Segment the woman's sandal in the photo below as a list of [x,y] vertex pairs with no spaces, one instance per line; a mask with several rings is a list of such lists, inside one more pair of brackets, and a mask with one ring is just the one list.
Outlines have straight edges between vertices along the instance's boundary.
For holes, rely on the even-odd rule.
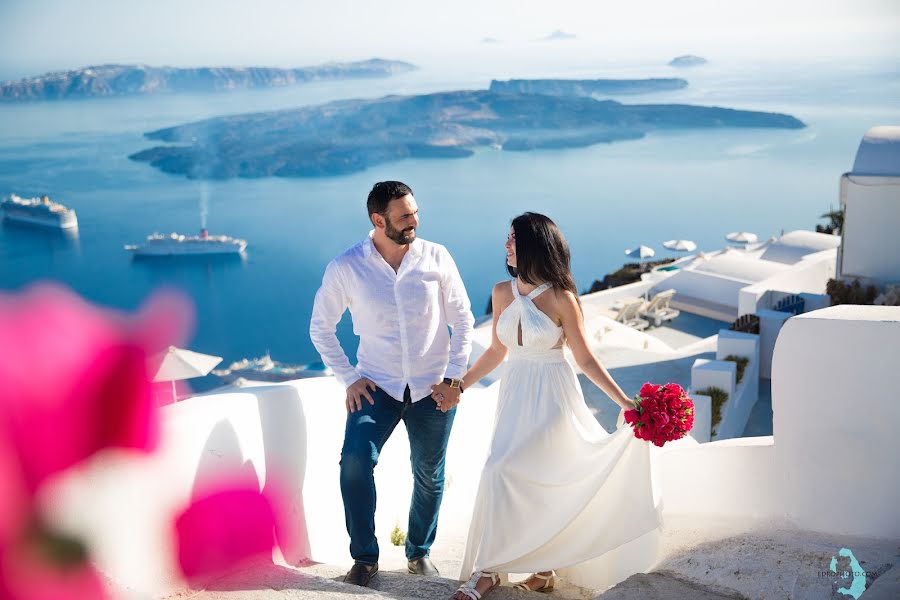
[[[467,582],[460,586],[457,590],[471,600],[479,600],[500,585],[498,573],[488,572],[476,571]],[[478,582],[485,577],[491,578],[491,587],[487,588],[482,594],[476,588]]]
[[[532,575],[524,581],[516,584],[512,587],[515,589],[545,593],[553,592],[555,584],[555,577],[552,571],[550,575],[543,575],[539,573],[536,573]],[[537,588],[533,588],[528,585],[531,582],[536,579],[542,580],[541,586]]]

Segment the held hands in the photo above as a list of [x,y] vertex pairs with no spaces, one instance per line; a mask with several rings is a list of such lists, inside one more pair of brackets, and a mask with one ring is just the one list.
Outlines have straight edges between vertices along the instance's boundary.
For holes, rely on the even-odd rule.
[[436,402],[436,409],[445,412],[449,411],[459,403],[461,395],[461,388],[451,388],[445,381],[432,386],[432,392],[431,396]]
[[370,405],[374,405],[374,401],[369,392],[370,388],[373,392],[376,388],[376,384],[367,378],[363,377],[347,387],[346,394],[346,408],[349,413],[353,413],[362,409],[362,401],[363,397],[367,398]]

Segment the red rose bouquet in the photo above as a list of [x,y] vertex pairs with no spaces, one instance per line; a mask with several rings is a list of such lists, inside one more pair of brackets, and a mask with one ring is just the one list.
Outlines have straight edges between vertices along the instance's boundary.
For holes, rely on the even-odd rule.
[[660,385],[645,383],[635,398],[636,408],[625,411],[624,416],[625,422],[633,427],[635,436],[640,439],[649,441],[660,447],[666,442],[682,438],[692,429],[694,418],[694,403],[681,386],[671,383]]

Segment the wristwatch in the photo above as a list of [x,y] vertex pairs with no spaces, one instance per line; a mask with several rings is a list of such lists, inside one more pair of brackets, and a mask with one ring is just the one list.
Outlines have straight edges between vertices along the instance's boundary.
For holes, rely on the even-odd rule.
[[449,386],[449,387],[454,389],[458,388],[462,393],[464,381],[461,379],[453,379],[444,377],[443,382]]

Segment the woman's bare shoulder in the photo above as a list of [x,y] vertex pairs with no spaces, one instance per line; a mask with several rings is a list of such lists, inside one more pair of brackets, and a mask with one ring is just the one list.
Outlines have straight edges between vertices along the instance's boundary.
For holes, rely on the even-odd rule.
[[578,304],[578,300],[575,294],[571,291],[554,287],[553,290],[553,298],[556,304],[561,307],[566,306],[573,307],[577,307]]
[[492,292],[493,295],[497,295],[499,297],[512,296],[512,291],[511,287],[510,280],[506,279],[496,283],[493,287]]

